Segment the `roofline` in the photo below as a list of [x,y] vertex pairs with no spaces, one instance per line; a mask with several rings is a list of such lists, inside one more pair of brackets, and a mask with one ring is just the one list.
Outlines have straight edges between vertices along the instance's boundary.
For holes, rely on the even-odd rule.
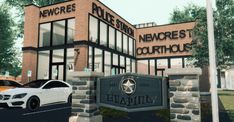
[[[99,0],[95,0],[104,6],[112,12],[122,19],[134,28],[137,29],[135,26],[121,16],[110,8],[106,5],[100,1]],[[26,7],[31,6],[35,6],[39,8],[47,7],[50,6],[64,3],[73,1],[75,0],[67,0],[69,1],[64,1],[56,3],[43,6],[38,6],[34,4],[30,4],[24,6]]]
[[118,16],[129,24],[136,29],[137,29],[134,25],[129,22],[117,13],[110,8],[106,5],[100,1],[99,0],[95,0],[100,3],[107,8],[112,12]]
[[[158,27],[172,25],[180,24],[187,23],[196,22],[196,20],[184,22],[178,23],[174,23],[159,25],[151,26],[147,27],[137,28],[132,24],[125,19],[121,16],[106,5],[100,1],[99,0],[95,0],[98,2],[108,9],[122,19],[134,28],[137,29],[142,29],[149,28]],[[66,1],[58,2],[56,3],[43,6],[38,6],[34,4],[30,4],[24,6],[26,7],[31,6],[35,6],[39,8],[47,7],[50,6],[64,3],[73,1],[75,0],[70,0]]]
[[47,7],[50,6],[64,3],[73,1],[75,0],[68,0],[66,1],[56,2],[56,3],[42,6],[34,5],[36,4],[30,4],[24,6],[26,7],[31,6],[35,6],[39,8]]
[[152,26],[148,27],[136,28],[138,29],[142,29],[151,28],[164,26],[173,25],[181,24],[188,23],[196,22],[196,20],[192,21],[188,21],[179,23],[173,23],[160,25]]

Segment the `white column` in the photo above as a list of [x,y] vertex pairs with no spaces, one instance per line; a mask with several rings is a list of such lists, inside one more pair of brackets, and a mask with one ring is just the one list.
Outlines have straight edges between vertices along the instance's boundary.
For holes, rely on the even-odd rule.
[[211,91],[212,109],[212,114],[213,122],[219,122],[219,115],[218,104],[217,87],[217,75],[216,60],[215,55],[216,53],[215,48],[214,35],[214,31],[213,14],[212,4],[211,0],[207,0],[206,2],[207,6],[207,18],[208,30],[208,34],[209,52],[209,67],[210,75]]

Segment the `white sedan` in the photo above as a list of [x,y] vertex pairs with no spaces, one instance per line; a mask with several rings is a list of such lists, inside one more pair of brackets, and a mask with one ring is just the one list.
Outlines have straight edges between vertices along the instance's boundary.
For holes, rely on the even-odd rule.
[[33,81],[26,84],[21,88],[16,88],[7,90],[3,92],[0,92],[0,107],[16,107],[27,108],[28,110],[33,111],[37,109],[41,106],[50,104],[63,102],[70,103],[71,103],[72,97],[72,86],[67,83],[63,81],[55,80],[35,80],[37,81]]

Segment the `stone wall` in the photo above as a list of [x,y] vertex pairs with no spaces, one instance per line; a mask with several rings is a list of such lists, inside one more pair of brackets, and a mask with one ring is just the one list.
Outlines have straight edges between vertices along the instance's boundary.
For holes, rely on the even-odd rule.
[[168,75],[169,79],[169,86],[170,106],[170,118],[171,122],[191,122],[189,121],[196,122],[200,122],[201,120],[201,115],[200,117],[201,112],[200,105],[200,100],[199,81],[199,76],[201,73],[201,69],[193,68],[194,69],[188,68],[190,69],[170,69],[166,70],[166,74]]
[[92,117],[100,115],[100,113],[98,107],[96,103],[96,84],[98,77],[102,77],[103,75],[102,73],[86,72],[75,72],[74,74],[73,72],[72,80],[70,81],[73,87],[72,102],[72,114],[78,116],[78,119],[82,118],[86,118],[89,122]]

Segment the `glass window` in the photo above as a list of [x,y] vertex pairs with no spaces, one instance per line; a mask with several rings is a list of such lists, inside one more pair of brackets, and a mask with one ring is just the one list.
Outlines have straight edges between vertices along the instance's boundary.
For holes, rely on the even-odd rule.
[[39,43],[39,47],[50,46],[50,42],[51,28],[51,24],[49,23],[45,23],[47,24],[41,24],[40,27],[40,33],[39,40],[40,38]]
[[120,65],[121,67],[125,67],[125,60],[124,56],[120,56]]
[[88,58],[89,62],[88,67],[90,70],[91,71],[92,71],[92,67],[93,57],[92,59],[93,52],[92,54],[93,50],[92,52],[93,48],[89,46],[89,60]]
[[69,87],[69,86],[63,83],[57,81],[53,81],[49,83],[44,86],[43,89],[57,88],[64,87]]
[[132,55],[133,57],[133,39],[129,37],[129,55]]
[[61,63],[59,62],[64,62],[64,49],[59,49],[61,50],[53,50],[53,58],[52,62],[54,63],[58,62]]
[[94,71],[98,72],[102,72],[102,65],[103,59],[102,54],[102,50],[95,48],[95,52],[94,50],[95,54],[95,58],[94,62],[95,60],[94,67]]
[[96,42],[97,44],[98,40],[98,20],[92,16],[90,16],[89,25],[89,40],[93,42]]
[[123,35],[123,52],[127,54],[128,52],[128,38],[124,33]]
[[49,60],[50,52],[48,51],[41,51],[39,52],[38,53],[38,69],[37,73],[38,73],[37,75],[37,79],[49,79]]
[[53,46],[57,45],[61,45],[65,44],[65,20],[61,21],[58,21],[53,23]]
[[131,69],[130,58],[126,58],[126,72],[131,72],[131,70],[130,67]]
[[113,54],[113,65],[118,66],[118,55],[117,54]]
[[168,59],[158,59],[157,62],[157,69],[164,69],[168,68]]
[[182,58],[171,58],[171,68],[182,68]]
[[107,24],[104,23],[100,21],[100,45],[108,46],[107,45]]
[[67,54],[66,61],[67,59],[66,64],[66,72],[67,70],[66,75],[67,75],[66,79],[72,79],[72,76],[69,75],[71,71],[72,73],[74,70],[74,48],[70,48],[68,49],[67,50]]
[[133,73],[136,73],[136,60],[132,59],[131,62],[132,60],[132,68],[131,66],[132,70],[131,72]]
[[135,45],[135,43],[136,45],[135,40],[133,40],[133,56],[135,56],[135,47],[136,49]]
[[70,44],[74,42],[75,30],[75,19],[69,19],[68,21],[67,34],[67,43]]
[[109,28],[109,48],[115,49],[115,32],[114,27],[113,29],[110,25]]
[[148,74],[148,60],[141,60],[137,61],[137,72],[140,74]]
[[185,69],[186,68],[194,68],[195,67],[194,64],[195,60],[193,58],[193,60],[188,58],[184,58]]
[[104,64],[105,68],[104,66],[105,71],[104,72],[105,76],[110,76],[111,74],[111,53],[106,51],[105,52],[105,63]]
[[155,75],[155,61],[156,60],[152,59],[150,61],[150,75]]
[[117,31],[117,50],[122,52],[122,33],[119,31]]

